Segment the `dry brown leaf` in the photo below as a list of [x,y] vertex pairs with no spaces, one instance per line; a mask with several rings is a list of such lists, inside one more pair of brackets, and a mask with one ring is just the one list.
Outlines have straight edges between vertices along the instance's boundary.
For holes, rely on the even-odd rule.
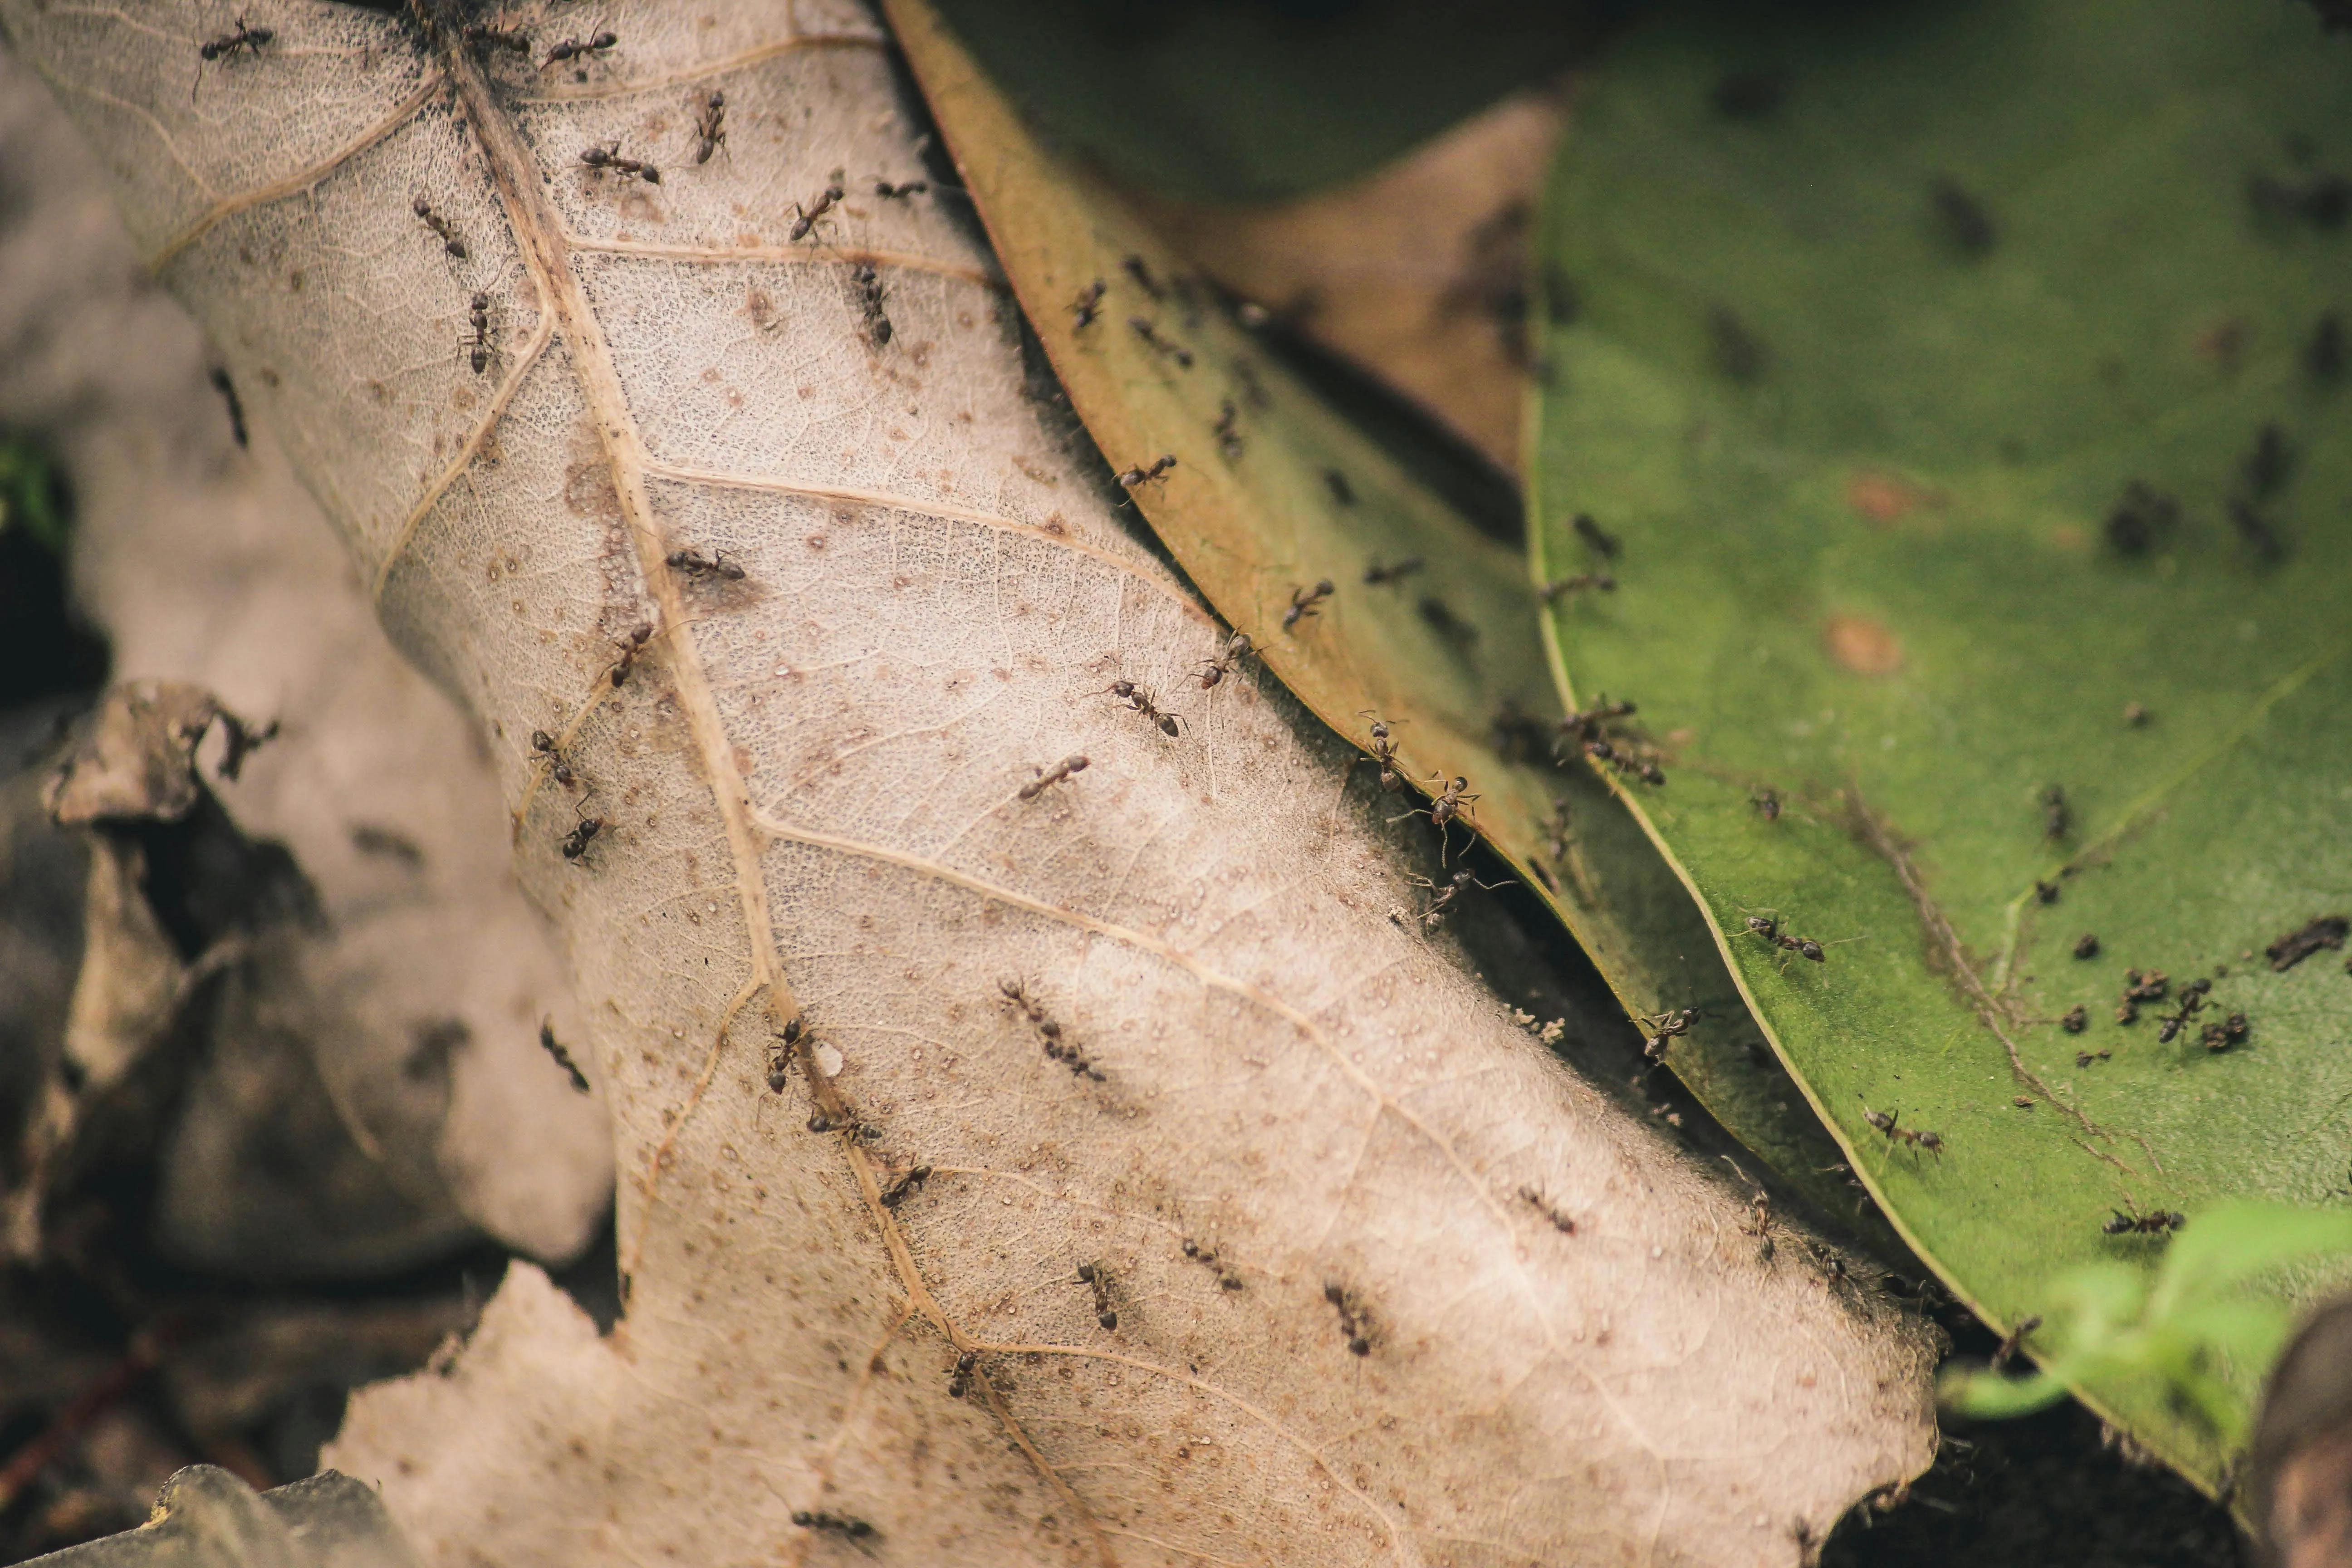
[[[347,538],[397,637],[479,714],[517,815],[518,866],[568,941],[617,1124],[629,1315],[604,1341],[531,1269],[517,1268],[470,1347],[444,1370],[360,1396],[329,1462],[375,1481],[428,1561],[709,1561],[874,1552],[904,1562],[1794,1562],[1852,1498],[1920,1468],[1931,1440],[1921,1326],[1790,1257],[1759,1264],[1737,1197],[1563,1069],[1446,949],[1391,923],[1414,871],[1348,749],[1250,674],[1180,700],[1223,632],[1117,516],[1098,460],[1052,408],[986,255],[942,194],[882,199],[872,184],[919,177],[919,120],[868,18],[809,5],[615,5],[598,17],[618,46],[546,72],[354,8],[281,4],[249,12],[273,42],[207,67],[190,102],[198,33],[13,3],[6,26],[102,149],[148,255],[207,321]],[[459,345],[478,289],[495,351],[478,377]],[[1169,735],[1110,689],[1124,679],[1182,712]],[[555,736],[582,795],[547,779],[532,730]],[[711,91],[724,92],[726,143],[695,163]],[[1087,768],[1023,799],[1042,768],[1083,753]],[[420,199],[464,239],[458,260],[414,213]],[[793,238],[836,168],[844,195]]]

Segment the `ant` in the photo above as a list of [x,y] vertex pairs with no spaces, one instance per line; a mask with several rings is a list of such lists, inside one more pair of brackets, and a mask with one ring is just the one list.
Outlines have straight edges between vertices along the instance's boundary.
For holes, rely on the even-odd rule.
[[436,212],[425,196],[420,194],[413,198],[412,208],[415,216],[443,241],[446,253],[453,258],[467,259],[468,253],[467,247],[448,220]]
[[2026,1337],[2042,1325],[2043,1318],[2037,1314],[2021,1319],[2002,1341],[1990,1358],[1990,1367],[1996,1372],[2003,1369],[2019,1352]]
[[2040,798],[2045,808],[2044,839],[2055,840],[2064,837],[2071,826],[2071,812],[2062,786],[2052,784],[2042,792]]
[[1770,1233],[1772,1205],[1769,1194],[1762,1184],[1754,1181],[1729,1155],[1723,1155],[1722,1159],[1742,1181],[1749,1184],[1752,1190],[1749,1205],[1750,1217],[1741,1224],[1742,1230],[1759,1239],[1758,1258],[1759,1262],[1770,1262],[1777,1248]]
[[788,232],[788,242],[797,242],[806,237],[827,212],[844,198],[843,171],[837,169],[833,174],[826,186],[805,208],[796,202],[793,210],[796,216]]
[[1580,512],[1571,519],[1571,527],[1580,539],[1595,552],[1606,560],[1614,560],[1622,551],[1622,541],[1616,536],[1607,533],[1590,514]]
[[1018,798],[1024,802],[1034,799],[1047,789],[1089,766],[1089,759],[1082,754],[1074,754],[1053,765],[1050,769],[1037,770],[1037,776],[1019,790]]
[[1392,564],[1383,564],[1376,558],[1364,571],[1361,581],[1368,585],[1381,585],[1394,583],[1423,569],[1424,562],[1423,557],[1416,555],[1406,557]]
[[1345,508],[1356,505],[1356,494],[1345,473],[1337,468],[1325,468],[1323,478],[1335,503]]
[[1092,324],[1097,317],[1099,305],[1107,291],[1107,285],[1102,279],[1097,278],[1078,294],[1068,308],[1076,319],[1073,331],[1082,331]]
[[622,686],[633,669],[635,659],[652,634],[653,627],[648,623],[639,623],[623,638],[618,640],[619,657],[610,669],[611,684],[615,688]]
[[1105,1330],[1117,1330],[1118,1315],[1110,1305],[1108,1271],[1097,1263],[1085,1263],[1076,1268],[1076,1281],[1089,1285],[1096,1304],[1097,1323]]
[[722,551],[707,556],[691,550],[681,549],[668,552],[665,563],[674,569],[683,571],[698,576],[714,576],[729,581],[741,581],[746,575],[746,569]]
[[1797,953],[1810,961],[1817,963],[1826,962],[1823,945],[1811,939],[1799,938],[1780,930],[1778,919],[1751,915],[1746,918],[1747,930],[1769,943]]
[[1464,868],[1456,872],[1443,887],[1428,879],[1417,876],[1411,879],[1430,891],[1433,896],[1427,907],[1420,912],[1419,919],[1425,929],[1433,929],[1440,925],[1451,907],[1466,888],[1474,885],[1484,890],[1495,890],[1513,884],[1507,879],[1504,883],[1486,884],[1477,880],[1469,869]]
[[1121,679],[1105,689],[1139,712],[1169,737],[1175,738],[1181,734],[1181,717],[1158,708],[1150,693],[1131,680]]
[[1767,787],[1758,789],[1751,796],[1750,805],[1768,822],[1777,821],[1782,808],[1782,804],[1776,791]]
[[492,332],[488,319],[489,300],[487,292],[476,291],[472,296],[469,308],[470,336],[460,340],[460,347],[467,350],[472,371],[478,375],[484,373],[493,352]]
[[881,1205],[891,1210],[898,1207],[912,1192],[925,1184],[932,1173],[931,1165],[918,1163],[898,1174],[879,1194]]
[[1193,363],[1193,356],[1190,350],[1159,336],[1154,322],[1141,316],[1131,316],[1129,322],[1130,328],[1142,342],[1155,352],[1173,360],[1181,369],[1190,370]]
[[1360,1305],[1350,1293],[1337,1282],[1327,1282],[1324,1289],[1325,1300],[1336,1309],[1348,1350],[1359,1357],[1368,1356],[1370,1347],[1368,1319]]
[[877,1533],[876,1527],[866,1521],[854,1516],[835,1515],[826,1510],[793,1510],[790,1517],[793,1524],[807,1530],[834,1531],[849,1540],[860,1540],[871,1537]]
[[540,1043],[544,1050],[569,1076],[572,1086],[576,1092],[586,1094],[593,1091],[590,1082],[564,1047],[557,1040],[552,1028],[552,1021],[551,1016],[542,1020],[539,1035]]
[[1565,798],[1556,797],[1553,803],[1553,814],[1546,830],[1546,847],[1549,858],[1556,863],[1566,858],[1569,847],[1570,804]]
[[894,336],[893,325],[884,311],[883,303],[886,292],[876,268],[869,263],[859,263],[852,268],[851,279],[858,295],[863,322],[872,342],[877,349],[887,344]]
[[1882,1113],[1871,1108],[1864,1100],[1864,1118],[1869,1124],[1886,1137],[1890,1145],[1898,1139],[1917,1149],[1924,1149],[1936,1156],[1939,1162],[1943,1141],[1937,1132],[1903,1128],[1897,1124],[1899,1110]]
[[594,171],[609,170],[625,176],[634,176],[654,185],[662,183],[659,169],[649,163],[620,156],[618,140],[606,146],[593,146],[581,152],[579,158],[581,163]]
[[2204,1007],[2206,995],[2211,989],[2212,980],[2201,977],[2183,986],[2175,999],[2177,1004],[2176,1011],[2162,1020],[2158,1037],[2159,1044],[2168,1044],[2185,1028],[2190,1017]]
[[[1379,782],[1383,791],[1393,792],[1402,786],[1404,780],[1397,754],[1391,742],[1390,726],[1375,716],[1370,728],[1371,758],[1380,768]],[[1360,710],[1360,716],[1370,716],[1371,710]]]
[[560,751],[557,741],[544,730],[533,730],[530,738],[531,750],[548,759],[550,775],[561,785],[568,789],[574,786],[577,776]]
[[1164,298],[1163,292],[1142,256],[1130,254],[1123,258],[1121,266],[1146,294],[1156,302]]
[[2158,1209],[2143,1213],[2138,1211],[2137,1204],[2126,1197],[2127,1209],[2113,1209],[2111,1217],[2102,1223],[2102,1233],[2108,1236],[2138,1235],[2164,1235],[2180,1228],[2187,1223],[2187,1216],[2179,1212]]
[[795,1016],[784,1024],[781,1034],[772,1041],[766,1073],[766,1083],[772,1092],[781,1095],[786,1087],[790,1066],[804,1028],[803,1018]]
[[1244,439],[1237,431],[1238,408],[1234,401],[1229,398],[1222,400],[1220,416],[1211,429],[1218,440],[1221,453],[1228,461],[1234,461],[1242,457],[1245,448]]
[[707,163],[719,146],[728,141],[724,121],[726,106],[723,92],[714,89],[709,94],[701,110],[698,112],[695,128],[697,149],[694,161],[698,165]]
[[607,52],[617,45],[617,36],[612,32],[599,30],[584,42],[576,38],[566,38],[553,47],[542,61],[540,68],[543,70],[557,64],[572,60],[591,54]]
[[561,852],[565,859],[576,862],[580,861],[590,845],[606,825],[605,820],[596,816],[583,816],[574,827],[561,842]]
[[927,181],[920,179],[910,180],[895,184],[877,179],[874,185],[874,195],[885,199],[904,199],[916,195],[927,193],[929,188]]
[[502,48],[512,53],[527,55],[530,52],[530,45],[527,36],[520,32],[501,30],[478,22],[466,24],[461,30],[461,36],[466,42],[491,48]]
[[1236,631],[1229,637],[1219,656],[1201,662],[1196,668],[1195,679],[1203,690],[1216,687],[1224,679],[1235,673],[1241,661],[1255,651],[1249,635]]
[[1517,1196],[1538,1211],[1563,1235],[1574,1235],[1577,1228],[1575,1221],[1538,1189],[1532,1185],[1521,1185],[1517,1192]]
[[1614,592],[1618,584],[1613,576],[1604,572],[1590,572],[1554,579],[1540,585],[1538,590],[1539,601],[1548,606],[1565,595],[1586,591]]
[[1478,793],[1466,792],[1467,777],[1458,775],[1447,781],[1442,772],[1432,776],[1431,783],[1442,784],[1442,788],[1427,807],[1416,807],[1389,820],[1391,824],[1402,821],[1412,815],[1426,815],[1441,831],[1442,840],[1450,824],[1463,814],[1468,803],[1482,797]]
[[1116,483],[1131,491],[1144,483],[1161,481],[1166,472],[1178,465],[1178,459],[1171,454],[1163,454],[1153,461],[1148,468],[1141,467],[1131,467],[1116,476]]
[[1701,1015],[1697,1008],[1685,1008],[1655,1016],[1640,1016],[1638,1020],[1645,1030],[1651,1031],[1644,1047],[1644,1058],[1654,1065],[1664,1062],[1671,1039],[1687,1035],[1692,1024]]
[[1292,628],[1303,618],[1318,615],[1320,603],[1336,590],[1329,578],[1318,581],[1311,588],[1296,588],[1292,591],[1289,605],[1283,617],[1282,626],[1286,630]]
[[241,49],[257,58],[263,47],[273,40],[275,33],[273,28],[250,26],[241,15],[232,31],[206,41],[199,47],[200,58],[206,62],[233,58]]
[[1594,762],[1614,767],[1620,773],[1639,777],[1643,783],[1655,786],[1666,783],[1664,772],[1654,761],[1620,751],[1618,745],[1604,738],[1587,741],[1583,747],[1584,753]]
[[977,1352],[964,1351],[958,1355],[948,1387],[950,1397],[961,1399],[969,1392],[971,1375],[976,1367],[979,1357]]
[[1087,1077],[1097,1082],[1105,1081],[1104,1075],[1090,1064],[1077,1047],[1062,1043],[1062,1028],[1027,992],[1025,983],[1017,979],[1000,980],[1000,991],[1005,1000],[1022,1011],[1042,1041],[1047,1058],[1066,1064],[1074,1075]]

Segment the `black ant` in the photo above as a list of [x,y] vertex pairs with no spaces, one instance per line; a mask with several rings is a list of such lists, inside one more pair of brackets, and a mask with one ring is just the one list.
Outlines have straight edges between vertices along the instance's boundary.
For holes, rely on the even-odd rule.
[[1539,601],[1548,606],[1565,595],[1588,591],[1614,592],[1618,584],[1613,576],[1604,572],[1590,572],[1556,578],[1540,585],[1538,590]]
[[2101,1225],[2102,1233],[2108,1236],[2138,1235],[2163,1235],[2181,1228],[2187,1222],[2187,1216],[2179,1212],[2158,1209],[2143,1213],[2138,1211],[2137,1204],[2127,1198],[2128,1211],[2120,1208],[2113,1210],[2111,1216]]
[[1424,563],[1423,556],[1406,556],[1393,564],[1383,564],[1376,558],[1364,571],[1361,581],[1368,585],[1381,585],[1395,583],[1423,569]]
[[1221,453],[1227,461],[1238,460],[1244,453],[1244,440],[1237,432],[1238,407],[1231,398],[1221,401],[1220,417],[1211,428],[1218,440]]
[[2186,1026],[2190,1017],[2204,1008],[2206,996],[2213,984],[2210,978],[2199,978],[2184,985],[2176,997],[2176,1010],[2162,1020],[2158,1037],[2159,1045],[2170,1043]]
[[619,657],[610,669],[611,684],[615,688],[622,686],[633,669],[635,659],[652,634],[653,627],[647,623],[639,623],[623,638],[618,641]]
[[1571,519],[1571,527],[1580,539],[1594,552],[1605,560],[1615,560],[1622,549],[1622,541],[1616,536],[1607,533],[1589,513],[1578,513]]
[[698,576],[713,576],[729,581],[740,581],[746,577],[746,569],[724,552],[716,552],[707,556],[692,550],[681,549],[669,552],[666,558],[666,565]]
[[576,775],[562,754],[555,739],[543,730],[533,730],[530,738],[532,751],[547,759],[550,775],[562,787],[571,788],[576,784]]
[[609,31],[598,31],[584,42],[576,38],[566,38],[551,47],[541,65],[542,70],[557,64],[571,61],[593,53],[603,53],[614,47],[618,42],[616,35]]
[[1018,798],[1024,802],[1034,799],[1053,785],[1089,767],[1089,759],[1081,753],[1063,759],[1049,769],[1037,770],[1037,777],[1018,791]]
[[1105,689],[1142,714],[1166,735],[1173,739],[1181,733],[1181,716],[1159,709],[1150,693],[1131,680],[1121,679]]
[[1654,1065],[1664,1061],[1670,1040],[1687,1035],[1692,1024],[1700,1016],[1698,1008],[1684,1008],[1655,1016],[1641,1016],[1638,1021],[1649,1033],[1644,1048],[1645,1059]]
[[793,1524],[805,1529],[835,1532],[849,1540],[863,1540],[877,1534],[876,1527],[866,1521],[854,1516],[835,1515],[827,1510],[793,1510],[790,1517]]
[[1655,786],[1666,783],[1664,773],[1655,762],[1620,749],[1619,744],[1604,738],[1586,742],[1583,747],[1584,754],[1594,762],[1612,767],[1621,773],[1640,778],[1643,783]]
[[1426,815],[1444,835],[1451,823],[1464,814],[1468,803],[1482,798],[1478,793],[1466,791],[1467,776],[1455,776],[1449,781],[1441,773],[1433,775],[1430,782],[1443,786],[1427,807],[1416,807],[1389,820],[1391,824],[1402,821],[1412,815]]
[[1005,1000],[1022,1011],[1038,1036],[1048,1058],[1066,1065],[1074,1076],[1082,1076],[1099,1083],[1105,1081],[1105,1075],[1093,1066],[1076,1047],[1064,1043],[1062,1027],[1027,992],[1025,983],[1017,979],[1000,980],[1000,990]]
[[1447,883],[1441,885],[1424,877],[1415,876],[1410,879],[1431,892],[1433,898],[1417,917],[1425,929],[1436,929],[1459,896],[1469,887],[1475,886],[1484,890],[1494,890],[1512,885],[1507,879],[1503,883],[1486,884],[1477,880],[1469,869],[1457,870]]
[[1132,467],[1116,475],[1116,483],[1131,491],[1144,483],[1162,481],[1166,472],[1178,465],[1178,459],[1171,454],[1163,454],[1153,461],[1149,468]]
[[567,1050],[555,1037],[551,1018],[542,1019],[539,1037],[542,1048],[569,1076],[572,1086],[576,1092],[585,1094],[593,1091],[590,1082]]
[[1320,602],[1335,592],[1335,586],[1329,579],[1321,579],[1310,588],[1296,588],[1292,591],[1289,605],[1283,617],[1282,626],[1286,630],[1292,628],[1303,618],[1318,615]]
[[436,212],[425,195],[417,195],[413,198],[412,206],[414,212],[443,242],[446,253],[453,258],[466,259],[468,253],[467,247],[448,220]]
[[1121,266],[1149,298],[1158,301],[1164,297],[1161,288],[1153,276],[1144,258],[1139,255],[1131,254],[1123,258]]
[[561,851],[565,859],[576,862],[581,859],[593,841],[606,825],[604,818],[594,816],[583,816],[561,843]]
[[1153,322],[1141,316],[1129,317],[1129,327],[1144,343],[1157,353],[1173,360],[1180,368],[1189,370],[1193,365],[1193,356],[1190,350],[1160,336]]
[[527,36],[520,32],[503,30],[478,22],[466,24],[461,30],[461,36],[467,43],[491,48],[501,48],[512,53],[527,55],[530,52],[530,45]]
[[707,163],[719,146],[727,142],[727,132],[724,121],[726,107],[723,92],[714,89],[708,95],[696,121],[697,149],[694,162],[698,165]]
[[[1383,721],[1374,716],[1370,731],[1371,758],[1380,768],[1379,782],[1383,791],[1393,792],[1402,786],[1404,779],[1397,754],[1391,742],[1390,726]],[[1365,710],[1361,716],[1368,716],[1370,710]]]
[[1074,331],[1082,331],[1092,324],[1097,317],[1099,305],[1107,291],[1107,285],[1102,279],[1097,278],[1078,294],[1068,308],[1076,318]]
[[1747,930],[1769,943],[1796,953],[1811,962],[1820,963],[1826,962],[1823,945],[1811,939],[1799,938],[1780,930],[1778,919],[1751,915],[1746,918]]
[[796,203],[793,209],[796,216],[788,232],[788,242],[797,242],[807,237],[828,211],[844,198],[843,171],[835,170],[823,191],[805,207]]
[[1235,673],[1241,661],[1255,651],[1253,641],[1247,635],[1237,631],[1229,637],[1219,656],[1201,662],[1196,668],[1195,679],[1203,690],[1216,687],[1224,679]]
[[916,195],[927,193],[929,188],[927,180],[916,179],[894,184],[887,181],[877,179],[874,184],[874,195],[883,199],[904,199]]
[[969,1392],[971,1376],[977,1365],[979,1358],[977,1352],[966,1351],[958,1354],[948,1387],[950,1397],[961,1399]]
[[1237,1292],[1245,1289],[1245,1283],[1240,1275],[1223,1261],[1215,1247],[1187,1237],[1181,1246],[1184,1256],[1208,1268],[1216,1274],[1219,1286],[1225,1290]]
[[240,51],[247,51],[257,58],[263,47],[273,40],[275,33],[273,28],[250,26],[241,15],[232,31],[206,41],[200,46],[199,53],[202,60],[208,62],[232,58]]
[[1337,1310],[1341,1329],[1349,1352],[1360,1357],[1368,1356],[1370,1347],[1370,1326],[1361,1306],[1351,1294],[1337,1282],[1327,1282],[1324,1290],[1325,1300]]
[[478,375],[484,373],[493,352],[492,331],[488,319],[489,300],[487,292],[476,291],[471,298],[468,318],[471,336],[461,338],[459,346],[467,350],[472,371]]
[[803,1018],[795,1016],[785,1023],[780,1035],[772,1040],[766,1071],[766,1083],[772,1092],[781,1095],[786,1087],[790,1067],[804,1028]]
[[594,171],[610,171],[625,176],[634,176],[654,185],[661,183],[659,169],[648,163],[622,156],[619,153],[619,141],[605,146],[592,146],[579,153],[579,163]]
[[1116,1330],[1118,1321],[1117,1313],[1110,1306],[1109,1279],[1108,1271],[1097,1262],[1078,1265],[1076,1271],[1077,1281],[1089,1286],[1096,1304],[1097,1323],[1105,1330]]
[[1897,1138],[1915,1148],[1927,1150],[1939,1160],[1944,1142],[1937,1132],[1902,1128],[1897,1123],[1898,1111],[1880,1112],[1871,1108],[1864,1100],[1864,1117],[1869,1125],[1885,1136],[1891,1145]]
[[886,293],[876,268],[869,263],[859,263],[851,269],[851,279],[857,292],[863,322],[871,342],[877,349],[887,345],[894,337],[894,327],[884,310],[883,304]]
[[886,1208],[896,1209],[918,1188],[927,1182],[932,1173],[931,1165],[919,1163],[896,1175],[888,1185],[881,1189],[879,1195],[881,1205]]

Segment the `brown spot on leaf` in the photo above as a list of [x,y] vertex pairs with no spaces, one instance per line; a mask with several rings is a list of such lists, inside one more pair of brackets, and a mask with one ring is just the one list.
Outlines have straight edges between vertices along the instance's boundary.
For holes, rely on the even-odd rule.
[[1876,470],[1860,470],[1850,477],[1844,492],[1848,506],[1865,521],[1879,526],[1893,524],[1921,506],[1934,503],[1935,496],[1898,475]]
[[1824,643],[1832,659],[1845,670],[1866,675],[1887,675],[1900,669],[1904,657],[1898,638],[1883,624],[1867,616],[1841,615],[1831,616],[1824,628]]

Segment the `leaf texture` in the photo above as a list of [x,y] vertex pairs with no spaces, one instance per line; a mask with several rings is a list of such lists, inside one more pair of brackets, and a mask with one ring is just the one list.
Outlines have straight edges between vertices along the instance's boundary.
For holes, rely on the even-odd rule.
[[[872,186],[922,177],[920,123],[875,24],[846,8],[621,4],[601,14],[619,45],[553,69],[327,5],[256,7],[273,41],[197,69],[195,13],[10,5],[6,25],[117,169],[135,234],[220,341],[346,537],[397,640],[480,717],[514,806],[519,874],[565,937],[616,1126],[627,1317],[603,1341],[530,1268],[517,1268],[475,1346],[438,1375],[361,1396],[330,1462],[375,1481],[427,1561],[852,1559],[929,1563],[1792,1562],[1853,1496],[1918,1469],[1928,1447],[1926,1331],[1792,1257],[1759,1265],[1736,1198],[1559,1067],[1451,955],[1387,920],[1414,891],[1350,751],[1252,673],[1183,705],[1171,735],[1108,689],[1129,679],[1168,702],[1223,632],[1117,515],[1098,459],[1058,413],[991,261],[945,189],[885,199]],[[597,147],[659,166],[658,185],[581,161]],[[726,142],[694,163],[712,92],[723,92]],[[1022,798],[1044,767],[1083,753],[1087,768]],[[463,238],[460,259],[415,214],[420,200]],[[469,366],[476,289],[493,351]],[[531,731],[557,745],[575,787],[553,779]]]

